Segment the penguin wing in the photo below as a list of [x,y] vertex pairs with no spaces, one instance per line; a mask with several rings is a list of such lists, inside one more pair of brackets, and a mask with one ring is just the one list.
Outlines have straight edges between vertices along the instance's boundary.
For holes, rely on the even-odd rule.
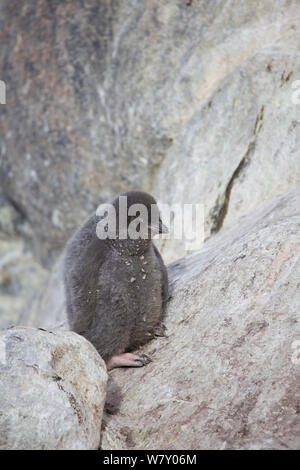
[[67,312],[71,328],[81,334],[88,330],[93,320],[93,316],[97,299],[97,292],[96,294],[98,275],[106,256],[107,248],[104,242],[96,237],[96,224],[94,216],[87,220],[79,230],[74,235],[66,246],[64,264],[64,281],[65,287]]

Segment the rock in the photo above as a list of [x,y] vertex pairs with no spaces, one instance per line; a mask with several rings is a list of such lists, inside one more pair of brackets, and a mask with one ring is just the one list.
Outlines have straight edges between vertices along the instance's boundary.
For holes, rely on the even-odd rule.
[[33,256],[32,252],[27,249],[22,238],[4,239],[0,239],[0,328],[5,328],[9,326],[23,323],[22,318],[29,315],[29,311],[32,307],[33,300],[36,296],[36,292],[45,289],[44,285],[48,275],[48,271],[41,266]]
[[[184,73],[194,83],[199,73],[203,83],[201,100],[195,103],[182,127],[180,135],[168,152],[157,173],[153,191],[164,203],[175,204],[202,203],[204,207],[206,238],[264,202],[300,184],[300,160],[298,156],[297,143],[300,137],[299,107],[294,103],[292,84],[300,73],[300,61],[296,59],[300,35],[293,30],[294,19],[291,7],[284,17],[285,24],[279,27],[280,20],[270,16],[260,18],[259,25],[255,20],[246,28],[232,34],[212,52],[209,46],[204,54],[196,49],[189,62]],[[165,259],[169,262],[186,254],[183,241],[175,241],[161,245]],[[274,36],[259,40],[261,24],[270,22],[266,29]],[[202,67],[191,68],[198,56]],[[216,71],[213,77],[208,77],[212,70]],[[211,57],[209,64],[205,64],[205,59]]]
[[0,331],[0,449],[32,450],[73,449],[98,449],[100,440],[100,431],[103,407],[105,399],[107,374],[105,365],[93,346],[82,337],[72,332],[56,332],[44,331],[32,328],[16,327]]
[[[270,448],[299,447],[295,410],[299,410],[296,379],[299,369],[290,359],[295,352],[292,339],[297,336],[296,308],[297,235],[299,239],[297,194],[286,194],[300,183],[298,77],[300,72],[298,23],[300,19],[299,1],[283,0],[272,4],[258,0],[233,5],[231,1],[97,2],[54,2],[5,0],[0,3],[1,48],[0,53],[1,80],[6,84],[7,105],[0,105],[0,322],[2,327],[14,323],[52,328],[66,327],[60,255],[66,241],[83,220],[99,204],[123,190],[140,189],[150,191],[163,203],[175,204],[194,203],[204,204],[206,242],[203,248],[170,266],[170,276],[174,290],[169,309],[170,339],[150,343],[149,352],[156,348],[161,357],[144,370],[113,371],[107,423],[103,439],[104,448],[195,446],[207,448]],[[184,240],[159,243],[166,263],[186,255]],[[135,389],[140,397],[141,411],[132,417]],[[45,267],[54,266],[50,273],[39,265],[27,244]],[[129,397],[127,404],[119,401],[123,394]],[[262,210],[261,203],[273,200]]]
[[44,285],[48,272],[37,262],[28,246],[26,241],[28,236],[30,236],[30,228],[22,216],[4,196],[0,191],[0,328],[4,328],[13,324],[18,324],[22,323],[22,316],[26,316],[25,312],[27,312],[32,300],[35,296],[35,291],[39,290]]
[[8,235],[11,236],[15,236],[18,234],[20,225],[22,225],[23,220],[22,216],[7,199],[0,189],[0,234],[1,238]]
[[173,263],[169,267],[171,294],[167,315],[168,338],[161,338],[150,343],[143,351],[154,359],[147,367],[136,370],[113,370],[110,375],[101,449],[300,449],[300,363],[299,356],[300,332],[299,319],[300,299],[299,290],[300,268],[300,189],[275,199],[217,234],[205,243],[202,250]]
[[[263,202],[299,183],[299,162],[296,145],[299,138],[299,108],[293,99],[292,85],[300,71],[298,55],[300,9],[297,0],[283,0],[272,5],[258,0],[233,5],[230,0],[219,2],[152,1],[126,2],[49,2],[45,0],[29,1],[5,0],[0,5],[1,47],[1,78],[7,84],[7,105],[2,106],[0,120],[1,158],[0,179],[7,195],[26,216],[34,231],[35,249],[45,264],[51,264],[71,234],[95,207],[121,191],[135,188],[152,191],[165,203],[201,202],[205,204],[206,236]],[[164,244],[165,259],[170,261],[185,254],[183,244]]]
[[28,326],[33,326],[48,329],[60,329],[67,330],[69,329],[65,303],[65,296],[63,280],[63,264],[64,252],[59,258],[48,275],[44,284],[36,291],[31,303],[24,311],[22,318],[22,324]]

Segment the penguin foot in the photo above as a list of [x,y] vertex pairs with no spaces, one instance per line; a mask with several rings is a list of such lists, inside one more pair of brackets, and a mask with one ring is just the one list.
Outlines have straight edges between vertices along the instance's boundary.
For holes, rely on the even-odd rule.
[[136,355],[132,353],[122,353],[124,354],[115,355],[111,357],[107,364],[107,370],[111,370],[118,367],[141,367],[146,365],[151,362],[153,362],[151,358],[145,354],[140,355]]
[[154,328],[153,332],[153,336],[156,337],[167,337],[167,333],[166,335],[167,330],[166,326],[162,323],[160,323]]

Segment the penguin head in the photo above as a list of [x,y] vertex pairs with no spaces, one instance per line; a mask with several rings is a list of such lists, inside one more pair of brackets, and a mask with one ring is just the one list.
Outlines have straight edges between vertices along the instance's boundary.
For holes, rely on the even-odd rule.
[[113,204],[116,210],[117,224],[119,228],[119,235],[123,235],[122,238],[129,238],[134,240],[143,239],[145,240],[153,238],[155,235],[168,232],[167,228],[162,221],[157,203],[153,196],[145,192],[139,191],[130,191],[128,192],[122,193],[114,199]]

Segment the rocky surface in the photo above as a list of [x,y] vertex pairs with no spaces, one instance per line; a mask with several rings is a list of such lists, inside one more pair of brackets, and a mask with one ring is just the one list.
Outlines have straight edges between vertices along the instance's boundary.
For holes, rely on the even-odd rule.
[[102,449],[300,449],[300,362],[299,357],[300,331],[299,320],[300,298],[299,290],[300,268],[300,190],[278,198],[213,237],[206,243],[201,251],[169,265],[172,294],[167,313],[168,338],[157,339],[142,350],[154,359],[147,367],[137,370],[115,370],[111,372],[108,389],[104,430],[102,434]]
[[0,328],[4,328],[13,324],[21,324],[24,317],[29,319],[29,308],[38,291],[43,287],[47,279],[48,273],[34,257],[28,245],[27,240],[33,235],[29,225],[24,218],[5,197],[0,191]]
[[[205,203],[206,235],[267,199],[287,190],[299,182],[299,162],[296,145],[299,138],[299,106],[292,101],[292,84],[300,73],[298,24],[300,19],[298,0],[282,0],[273,4],[260,0],[234,2],[230,0],[206,1],[152,1],[74,2],[23,1],[21,7],[17,0],[6,0],[1,3],[0,20],[2,46],[0,56],[1,77],[7,84],[7,104],[1,107],[0,124],[1,158],[0,178],[6,192],[31,223],[35,238],[34,248],[46,264],[50,264],[74,229],[101,202],[106,201],[121,190],[139,188],[153,191],[164,203]],[[167,243],[163,249],[167,261],[185,255],[182,244]]]
[[[168,305],[167,319],[168,337],[153,341],[142,350],[153,357],[153,363],[142,369],[122,369],[110,372],[101,444],[104,449],[300,449],[300,425],[299,416],[300,404],[299,319],[300,297],[299,293],[300,263],[300,190],[276,198],[206,241],[201,250],[169,265],[171,299]],[[61,281],[61,261],[58,261],[45,295],[41,297],[28,321],[48,324],[52,322],[59,326],[65,318],[63,288]],[[41,311],[47,314],[43,317],[37,313]]]
[[68,325],[65,304],[65,295],[63,281],[63,262],[64,252],[58,259],[51,271],[47,276],[46,280],[42,286],[37,290],[30,306],[28,305],[22,316],[22,324],[28,326],[42,327],[47,329],[50,328],[66,330],[68,329]]
[[[0,4],[0,79],[6,82],[6,105],[0,105],[0,328],[15,324],[55,329],[59,341],[71,341],[61,338],[58,329],[67,329],[61,268],[64,244],[83,219],[100,204],[124,190],[141,189],[152,192],[163,204],[199,203],[204,206],[205,243],[202,249],[187,256],[184,240],[168,240],[158,243],[166,263],[186,256],[168,267],[174,296],[169,305],[169,339],[161,339],[146,348],[156,361],[141,370],[112,371],[102,444],[103,448],[299,448],[299,366],[292,359],[299,334],[297,315],[299,311],[299,193],[289,191],[300,186],[299,127],[300,29],[299,0],[282,0],[277,2],[220,0],[212,1],[153,0],[100,2],[96,0],[64,2],[3,0]],[[51,382],[58,395],[52,399],[63,401],[63,392]],[[48,434],[43,445],[60,445]],[[35,375],[41,391],[48,379]],[[80,446],[88,446],[87,440],[71,439]],[[41,349],[47,343],[42,341],[42,332],[36,335]],[[21,358],[19,373],[22,378],[25,366]],[[25,425],[20,411],[20,436]],[[31,441],[39,447],[38,437],[32,434]],[[47,400],[41,402],[48,414]]]
[[104,363],[92,345],[82,337],[72,332],[49,332],[32,328],[15,327],[0,331],[0,449],[44,450],[63,449],[95,449],[99,448],[102,415],[106,392],[107,373]]

